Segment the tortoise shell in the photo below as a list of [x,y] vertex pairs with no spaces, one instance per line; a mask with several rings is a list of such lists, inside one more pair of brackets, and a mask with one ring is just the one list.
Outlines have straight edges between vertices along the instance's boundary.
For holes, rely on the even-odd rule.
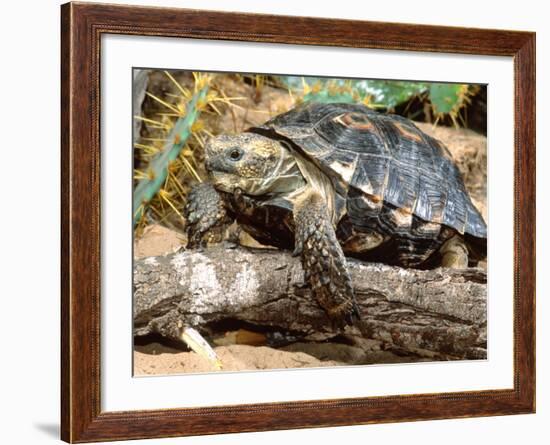
[[459,171],[446,147],[440,142],[423,132],[407,119],[396,115],[379,113],[359,104],[322,104],[309,102],[276,117],[262,125],[247,130],[284,141],[309,161],[313,162],[330,178],[336,193],[336,205],[339,215],[338,235],[344,247],[346,239],[354,236],[357,231],[379,233],[386,239],[392,238],[401,252],[401,263],[419,264],[456,231],[469,239],[485,240],[487,235],[486,223],[470,199]]

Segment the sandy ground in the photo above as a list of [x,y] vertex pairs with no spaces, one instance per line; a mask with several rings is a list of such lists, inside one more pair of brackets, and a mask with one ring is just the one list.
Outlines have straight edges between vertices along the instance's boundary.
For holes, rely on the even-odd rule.
[[[223,366],[222,371],[261,370],[270,369],[314,367],[342,365],[346,363],[333,360],[320,360],[313,356],[302,352],[290,352],[262,346],[236,345],[215,347],[216,352]],[[156,343],[152,343],[142,347],[136,347],[134,354],[134,375],[174,374],[181,373],[213,372],[218,370],[205,358],[192,352],[182,352]]]
[[[359,345],[352,346],[338,343],[297,343],[278,349],[260,345],[255,340],[248,342],[257,345],[243,344],[233,344],[229,339],[239,338],[231,333],[225,333],[224,340],[216,339],[209,339],[215,350],[223,365],[222,371],[256,370],[311,367],[361,365],[375,363],[393,363],[429,360],[429,354],[425,351],[413,356],[403,355],[402,351],[392,351],[384,350],[384,345],[377,341],[366,341]],[[487,220],[486,199],[486,138],[470,130],[439,127],[434,128],[431,124],[417,124],[420,128],[443,142],[450,150],[464,176],[466,185],[476,206]],[[193,352],[186,351],[184,346],[177,348],[155,341],[142,345],[136,345],[134,352],[134,375],[155,375],[187,373],[212,372],[216,370],[209,361]],[[134,250],[135,258],[168,254],[182,248],[186,244],[185,235],[159,225],[153,225],[146,228],[140,238],[135,241]],[[249,245],[253,243],[243,235],[242,243]]]
[[[214,365],[205,358],[193,352],[188,352],[155,342],[136,346],[134,353],[134,372],[135,376],[208,372],[300,368],[335,366],[364,365],[376,363],[403,363],[412,361],[410,356],[402,356],[390,351],[384,351],[379,341],[367,341],[368,345],[355,346],[332,343],[297,343],[278,349],[262,346],[238,345],[219,346],[214,349],[223,366],[222,370],[216,369]],[[419,358],[415,356],[414,361],[430,360],[428,357]]]

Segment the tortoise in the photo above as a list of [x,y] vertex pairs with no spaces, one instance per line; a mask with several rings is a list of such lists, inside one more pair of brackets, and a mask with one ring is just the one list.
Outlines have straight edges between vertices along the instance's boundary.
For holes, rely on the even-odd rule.
[[461,175],[448,150],[442,143],[423,132],[409,120],[397,115],[380,113],[358,104],[308,102],[238,135],[223,135],[209,139],[205,149],[205,165],[211,181],[193,187],[186,206],[189,247],[200,246],[234,220],[260,243],[294,251],[301,258],[306,280],[318,302],[332,320],[345,324],[352,324],[359,316],[345,256],[413,268],[445,267],[462,268],[473,265],[486,255],[487,226],[467,192]]

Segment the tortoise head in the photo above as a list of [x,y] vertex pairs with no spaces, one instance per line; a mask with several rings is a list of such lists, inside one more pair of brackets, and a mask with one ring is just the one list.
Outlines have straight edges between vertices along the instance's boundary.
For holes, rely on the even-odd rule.
[[276,140],[261,135],[250,133],[245,133],[237,135],[223,135],[210,139],[206,146],[206,156],[205,165],[215,188],[222,191],[231,193],[239,187],[245,194],[254,195],[261,195],[272,192],[287,192],[289,187],[294,188],[293,181],[287,182],[285,186],[280,177],[299,179],[301,178],[293,157],[286,147]]

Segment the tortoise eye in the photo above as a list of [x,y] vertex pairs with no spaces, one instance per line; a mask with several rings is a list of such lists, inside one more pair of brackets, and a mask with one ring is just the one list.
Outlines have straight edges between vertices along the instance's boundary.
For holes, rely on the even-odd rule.
[[234,161],[238,161],[242,156],[243,154],[241,150],[237,148],[235,148],[230,150],[229,155],[230,159]]

